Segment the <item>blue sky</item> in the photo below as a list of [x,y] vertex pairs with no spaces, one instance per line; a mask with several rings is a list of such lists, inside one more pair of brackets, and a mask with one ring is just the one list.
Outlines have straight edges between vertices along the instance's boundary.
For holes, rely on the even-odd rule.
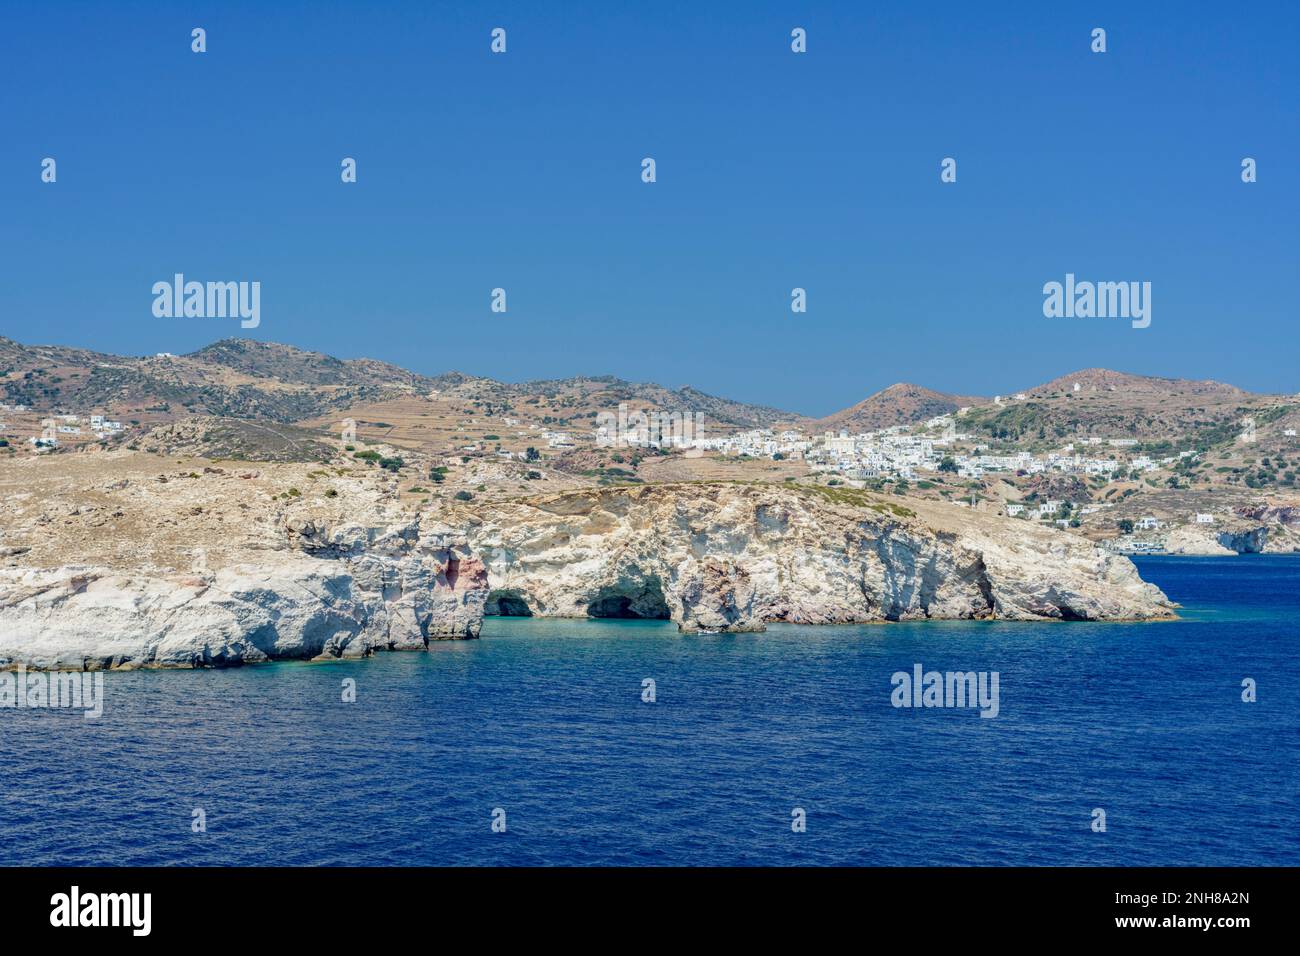
[[[824,415],[898,380],[964,393],[1009,392],[1085,366],[1224,380],[1258,390],[1297,391],[1300,189],[1297,185],[1300,5],[1151,3],[462,3],[7,3],[0,17],[0,335],[125,353],[184,352],[233,334],[285,342],[346,357],[376,356],[431,374],[452,368],[507,380],[608,373]],[[262,325],[247,332],[231,319],[154,318],[150,287],[178,272],[197,280],[260,280]],[[1042,285],[1070,272],[1082,279],[1152,282],[1152,327],[1136,331],[1125,320],[1044,318]],[[939,182],[940,160],[958,159],[958,183]],[[790,52],[792,27],[807,28],[808,54]],[[342,157],[357,158],[358,183],[340,183]],[[207,29],[208,53],[190,52],[192,27]],[[490,32],[507,29],[508,53],[489,53]],[[39,181],[44,156],[58,160],[58,183]],[[790,290],[807,288],[808,312],[791,313]],[[508,313],[489,311],[492,288],[507,289]],[[1259,182],[1241,183],[1240,161],[1257,159]],[[642,157],[656,158],[658,182],[641,183]],[[1108,52],[1090,52],[1090,31],[1106,28]]]

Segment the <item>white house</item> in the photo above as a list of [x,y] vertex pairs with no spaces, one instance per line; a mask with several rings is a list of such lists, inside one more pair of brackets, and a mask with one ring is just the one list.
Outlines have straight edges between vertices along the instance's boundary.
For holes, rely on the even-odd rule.
[[1145,516],[1136,523],[1136,527],[1142,530],[1156,530],[1162,525],[1154,516]]
[[1212,514],[1200,513],[1195,514],[1195,523],[1200,524],[1212,524],[1216,521]]
[[1020,503],[1008,503],[1006,507],[1006,511],[1009,516],[1018,516],[1025,510],[1025,506]]

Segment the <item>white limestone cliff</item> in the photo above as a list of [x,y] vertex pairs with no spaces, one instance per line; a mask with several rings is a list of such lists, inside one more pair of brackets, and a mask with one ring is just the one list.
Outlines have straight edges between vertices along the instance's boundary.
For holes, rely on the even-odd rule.
[[310,659],[365,656],[377,650],[422,649],[431,640],[478,636],[487,584],[483,567],[462,548],[438,535],[415,537],[409,527],[366,541],[365,529],[347,528],[332,537],[339,554],[269,553],[258,564],[233,564],[205,573],[157,574],[71,566],[47,570],[0,569],[0,667],[22,663],[32,668],[91,670],[113,668],[222,666],[287,658]]
[[915,513],[912,499],[905,506],[850,493],[831,495],[776,486],[719,484],[574,491],[517,502],[457,508],[446,520],[463,528],[472,551],[485,563],[492,589],[489,608],[544,616],[577,617],[633,612],[650,617],[655,607],[685,630],[753,630],[770,622],[833,623],[940,618],[1143,620],[1172,616],[1172,605],[1158,589],[1142,581],[1132,563],[1073,535],[934,503]]
[[[309,496],[253,494],[258,475],[208,469],[183,481],[119,481],[78,496],[83,503],[58,516],[49,505],[16,509],[3,533],[8,548],[0,574],[0,666],[76,669],[219,666],[286,658],[314,659],[364,656],[380,650],[422,649],[436,639],[477,637],[484,612],[566,617],[636,616],[670,618],[684,631],[759,631],[771,622],[834,623],[945,618],[1144,620],[1173,616],[1172,605],[1159,590],[1141,580],[1131,562],[1067,533],[942,504],[874,497],[861,492],[736,483],[631,486],[445,505],[437,512],[404,506],[386,490],[339,477],[317,478],[331,486]],[[188,570],[167,566],[162,559],[181,550],[199,557]]]

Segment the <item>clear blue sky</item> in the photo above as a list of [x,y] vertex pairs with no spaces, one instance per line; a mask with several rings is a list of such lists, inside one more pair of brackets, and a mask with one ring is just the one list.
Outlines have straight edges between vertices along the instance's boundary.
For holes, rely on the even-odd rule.
[[[128,353],[183,352],[232,334],[285,342],[346,357],[372,356],[431,373],[453,368],[508,380],[608,373],[824,415],[900,379],[964,393],[1007,392],[1084,366],[1227,380],[1255,390],[1298,391],[1300,4],[1082,3],[361,3],[4,3],[0,20],[0,335]],[[233,319],[155,319],[150,286],[178,271],[195,280],[261,280],[262,326],[245,333]],[[1125,320],[1043,318],[1041,286],[1072,271],[1082,279],[1152,281],[1152,327],[1134,331]],[[958,159],[958,183],[939,183],[940,159]],[[342,157],[358,159],[359,183],[340,183]],[[489,31],[507,28],[508,53],[490,54]],[[790,52],[789,31],[807,28],[809,53]],[[808,313],[789,311],[792,287],[808,289]],[[190,52],[192,27],[207,28],[208,53]],[[1240,182],[1242,157],[1258,160],[1259,182]],[[491,288],[507,289],[508,313],[489,311]],[[1094,26],[1108,30],[1108,53],[1089,52]],[[657,159],[658,183],[640,182],[642,157]],[[44,156],[57,158],[58,183],[39,181]]]

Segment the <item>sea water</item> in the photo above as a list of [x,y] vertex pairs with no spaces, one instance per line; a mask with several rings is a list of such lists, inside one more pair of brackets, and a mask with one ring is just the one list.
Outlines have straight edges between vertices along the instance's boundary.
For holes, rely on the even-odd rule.
[[[1298,865],[1300,855],[1300,557],[1245,556],[1233,558],[1140,558],[1141,573],[1184,605],[1178,622],[1142,624],[935,622],[825,627],[779,625],[759,634],[682,636],[667,622],[489,618],[478,641],[436,643],[428,653],[385,653],[361,662],[275,664],[220,670],[106,674],[102,717],[55,709],[0,710],[0,864],[879,864],[1079,864]],[[924,670],[999,673],[999,707],[992,720],[975,708],[901,708],[891,702],[892,674]],[[1256,701],[1242,701],[1245,680],[1254,681]]]

